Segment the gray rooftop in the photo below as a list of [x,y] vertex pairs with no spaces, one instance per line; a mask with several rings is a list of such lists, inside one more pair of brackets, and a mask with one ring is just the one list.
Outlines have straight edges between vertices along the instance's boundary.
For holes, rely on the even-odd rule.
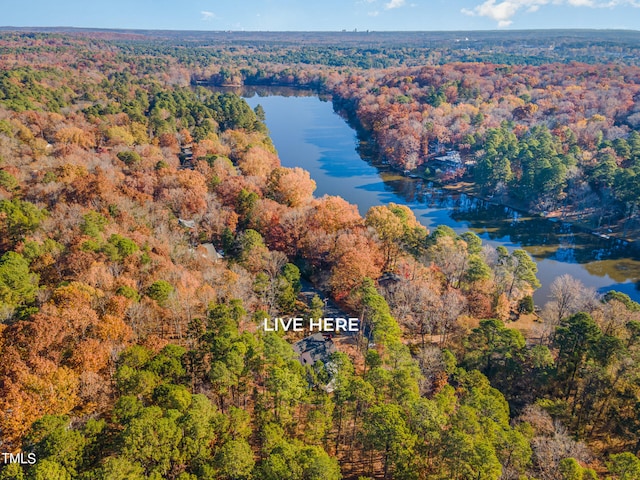
[[330,355],[337,351],[335,346],[330,338],[326,337],[321,333],[316,333],[297,342],[292,346],[294,350],[299,356],[309,352],[309,354],[314,363],[317,361],[327,362]]

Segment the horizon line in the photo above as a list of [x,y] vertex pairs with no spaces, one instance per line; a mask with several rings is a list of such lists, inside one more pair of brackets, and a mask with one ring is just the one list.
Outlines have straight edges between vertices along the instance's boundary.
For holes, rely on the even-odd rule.
[[574,27],[564,28],[537,28],[519,29],[497,28],[462,30],[384,30],[361,29],[319,30],[241,30],[228,29],[212,30],[182,29],[152,28],[106,27],[62,26],[26,26],[2,25],[0,29],[5,31],[18,30],[74,30],[97,31],[134,32],[182,32],[205,33],[459,33],[482,32],[507,33],[530,32],[560,32],[564,31],[575,32],[604,32],[608,31],[640,33],[640,29],[622,28],[600,28],[590,27],[578,28]]

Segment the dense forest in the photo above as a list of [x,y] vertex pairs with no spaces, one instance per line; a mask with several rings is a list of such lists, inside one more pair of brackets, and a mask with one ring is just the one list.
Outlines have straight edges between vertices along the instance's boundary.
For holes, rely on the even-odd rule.
[[498,67],[488,64],[455,65],[397,70],[375,77],[352,74],[348,81],[338,84],[339,96],[355,109],[361,122],[373,132],[382,152],[401,168],[412,170],[421,165],[429,168],[446,147],[456,149],[470,162],[461,162],[453,168],[443,169],[439,176],[442,181],[454,181],[461,178],[473,181],[478,191],[513,202],[532,212],[556,212],[566,218],[591,218],[598,227],[605,215],[612,226],[618,222],[622,229],[636,228],[640,174],[640,69],[616,65],[595,67],[575,64],[560,68],[556,64],[537,67]]
[[[327,68],[224,68],[210,76],[199,74],[196,78],[208,78],[213,84],[268,83],[307,86],[331,93],[336,107],[372,136],[382,160],[401,170],[417,172],[424,177],[441,183],[470,185],[469,191],[530,212],[582,223],[593,230],[605,227],[623,238],[637,238],[640,182],[640,70],[635,66],[612,64],[596,66],[586,64],[500,65],[489,63],[451,63],[440,66],[356,70],[342,73]],[[447,151],[455,151],[461,156],[458,162],[443,165],[440,160]]]
[[[391,162],[402,168],[428,166],[435,142],[470,153],[477,162],[473,174],[482,192],[515,197],[533,208],[589,213],[579,202],[612,210],[630,230],[637,215],[639,68],[624,62],[597,64],[608,40],[573,45],[589,53],[591,64],[534,64],[509,47],[509,55],[524,61],[498,65],[465,59],[402,66],[390,52],[376,51],[385,63],[337,66],[317,59],[326,52],[347,58],[372,58],[357,42],[338,48],[315,36],[309,49],[271,39],[268,60],[252,59],[261,38],[213,41],[130,32],[6,33],[0,37],[0,451],[38,460],[0,464],[0,479],[246,479],[283,480],[448,479],[630,480],[640,478],[640,305],[616,291],[602,297],[567,275],[554,280],[551,301],[535,313],[531,294],[540,286],[535,263],[524,250],[490,247],[471,232],[459,234],[445,226],[426,230],[405,205],[373,206],[362,218],[356,207],[335,196],[314,197],[315,182],[304,169],[282,167],[264,124],[264,112],[231,93],[220,93],[192,83],[278,82],[319,88],[356,116]],[[264,332],[262,319],[284,316],[323,317],[326,295],[364,323],[358,335],[337,335],[329,361],[303,365],[291,346],[306,333]],[[421,47],[419,41],[403,53],[419,64],[423,61],[411,48],[437,56],[450,51]],[[637,44],[620,40],[615,49],[637,51]],[[533,325],[525,334],[515,326],[525,318]],[[310,281],[315,295],[300,294]]]

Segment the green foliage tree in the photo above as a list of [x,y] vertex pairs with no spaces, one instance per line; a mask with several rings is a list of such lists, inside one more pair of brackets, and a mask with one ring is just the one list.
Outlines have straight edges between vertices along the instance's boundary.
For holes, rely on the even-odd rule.
[[10,251],[0,257],[0,306],[5,305],[12,307],[27,304],[33,302],[38,290],[39,275],[31,272],[27,260],[21,255],[15,252]]
[[561,460],[559,464],[559,471],[562,477],[562,480],[583,480],[583,467],[579,464],[577,460],[573,458],[566,458]]
[[359,293],[362,295],[362,303],[366,310],[365,323],[370,322],[373,332],[374,340],[379,343],[387,345],[388,344],[400,341],[401,333],[400,327],[392,316],[388,305],[386,301],[377,291],[373,283],[370,279],[365,279]]
[[241,225],[244,227],[251,224],[253,220],[253,212],[260,197],[255,192],[242,189],[239,193],[236,202],[236,210],[241,217]]
[[322,299],[316,294],[311,299],[308,311],[308,317],[316,319],[324,317],[324,309],[325,305]]
[[513,176],[511,168],[511,160],[518,155],[519,147],[517,138],[510,130],[504,127],[498,128],[488,129],[485,138],[484,153],[480,158],[474,171],[474,175],[476,180],[483,189],[490,192],[494,192],[499,185],[506,185],[512,180]]
[[289,283],[293,288],[293,289],[296,294],[300,292],[301,288],[301,284],[300,282],[301,276],[299,268],[295,265],[291,263],[284,264],[282,271],[282,276],[287,279]]
[[589,314],[583,312],[579,312],[571,316],[561,323],[556,329],[555,344],[558,348],[558,377],[566,385],[565,398],[568,398],[575,388],[576,384],[576,377],[577,373],[589,356],[593,355],[594,348],[601,336],[601,330]]
[[480,326],[474,329],[467,339],[466,349],[468,353],[465,357],[464,363],[470,367],[480,370],[486,375],[490,377],[505,375],[514,376],[521,374],[521,368],[519,364],[522,359],[525,342],[523,335],[518,330],[506,328],[502,321],[496,319],[480,320]]
[[124,285],[122,285],[116,290],[116,294],[124,297],[134,301],[136,302],[140,300],[141,296],[140,295],[134,288]]
[[251,447],[247,441],[243,439],[237,440],[230,440],[223,445],[218,452],[215,459],[215,463],[221,474],[221,478],[232,480],[240,480],[252,478],[252,473],[255,463]]
[[[35,231],[38,227],[40,223],[47,215],[47,210],[40,209],[33,204],[29,202],[18,199],[13,200],[0,200],[0,233],[7,239],[14,243],[18,242],[26,235]],[[0,247],[2,247],[4,242],[0,242]]]
[[491,269],[482,258],[478,255],[471,255],[468,259],[468,266],[465,272],[463,277],[466,282],[473,283],[478,281],[487,280],[491,277]]
[[249,262],[262,261],[260,259],[262,252],[266,252],[266,247],[262,235],[258,232],[252,229],[246,229],[238,238],[238,247],[239,251],[237,257],[240,262]]
[[147,290],[147,295],[154,300],[161,306],[165,305],[169,298],[169,296],[174,292],[174,287],[168,282],[164,280],[159,280],[151,284]]
[[130,239],[117,234],[112,234],[109,239],[106,247],[113,247],[111,248],[103,248],[103,251],[109,256],[112,261],[118,261],[127,257],[138,251],[139,249],[138,245]]
[[268,480],[340,480],[342,476],[336,459],[328,455],[322,448],[315,446],[306,446],[298,441],[289,441],[282,439],[273,447],[264,461],[260,464],[253,477]]
[[537,266],[526,251],[521,249],[516,249],[510,255],[505,247],[499,246],[496,250],[498,254],[498,264],[496,268],[496,279],[499,285],[500,290],[504,292],[511,298],[516,292],[520,292],[522,297],[529,294],[534,290],[540,287],[540,283],[536,275],[537,271]]
[[169,411],[165,413],[157,406],[143,408],[140,414],[131,420],[122,433],[122,455],[131,462],[139,462],[148,474],[158,474],[165,476],[171,468],[172,464],[181,461],[178,448],[183,435],[182,431],[176,423],[178,416],[177,412]]
[[143,480],[147,478],[144,473],[144,468],[138,463],[122,457],[109,457],[104,462],[102,466],[91,472],[91,476],[97,480]]
[[48,459],[44,459],[41,461],[37,462],[30,473],[30,477],[34,480],[72,480],[72,474],[66,470],[65,467],[54,461]]
[[640,459],[635,455],[629,452],[623,452],[623,453],[611,455],[609,461],[607,462],[607,466],[610,472],[617,476],[617,480],[630,480],[640,478]]
[[61,467],[71,476],[75,476],[77,471],[80,466],[83,459],[84,451],[87,441],[79,430],[74,430],[69,428],[70,421],[68,417],[64,416],[52,416],[48,415],[43,417],[34,424],[29,435],[26,440],[27,444],[31,444],[34,452],[37,458],[45,458],[50,461],[54,462]]
[[117,153],[117,158],[123,162],[130,167],[140,164],[141,160],[142,160],[140,156],[137,152],[128,150]]
[[25,475],[24,471],[22,467],[19,463],[11,463],[7,465],[0,469],[0,480],[25,480]]
[[365,440],[370,447],[381,452],[383,465],[384,478],[387,478],[393,467],[397,466],[411,457],[416,438],[407,426],[405,416],[399,406],[394,404],[383,404],[372,407],[366,412],[363,425]]
[[0,187],[10,192],[16,191],[19,187],[19,183],[17,179],[11,174],[4,170],[0,170]]
[[103,232],[108,222],[107,218],[101,214],[95,211],[91,211],[83,215],[83,221],[80,228],[83,234],[90,236],[94,238],[98,238],[99,234]]

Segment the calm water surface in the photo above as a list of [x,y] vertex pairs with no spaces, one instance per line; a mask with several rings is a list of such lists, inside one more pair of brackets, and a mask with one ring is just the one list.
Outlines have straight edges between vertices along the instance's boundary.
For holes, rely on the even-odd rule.
[[490,204],[463,194],[454,194],[426,185],[420,180],[404,177],[360,153],[367,150],[366,140],[359,138],[354,130],[335,112],[331,101],[299,90],[279,88],[253,88],[241,92],[251,107],[261,104],[266,113],[266,123],[283,165],[289,167],[299,166],[309,171],[317,186],[315,196],[338,195],[357,206],[363,216],[371,206],[392,202],[408,205],[422,224],[431,229],[440,224],[448,225],[458,232],[470,230],[478,234],[485,242],[494,246],[503,245],[509,249],[525,248],[537,262],[542,286],[535,294],[536,303],[543,304],[548,298],[550,283],[558,276],[567,273],[601,292],[613,289],[621,291],[640,302],[640,254],[616,241],[605,240],[573,228],[569,224],[529,217],[505,207]]

